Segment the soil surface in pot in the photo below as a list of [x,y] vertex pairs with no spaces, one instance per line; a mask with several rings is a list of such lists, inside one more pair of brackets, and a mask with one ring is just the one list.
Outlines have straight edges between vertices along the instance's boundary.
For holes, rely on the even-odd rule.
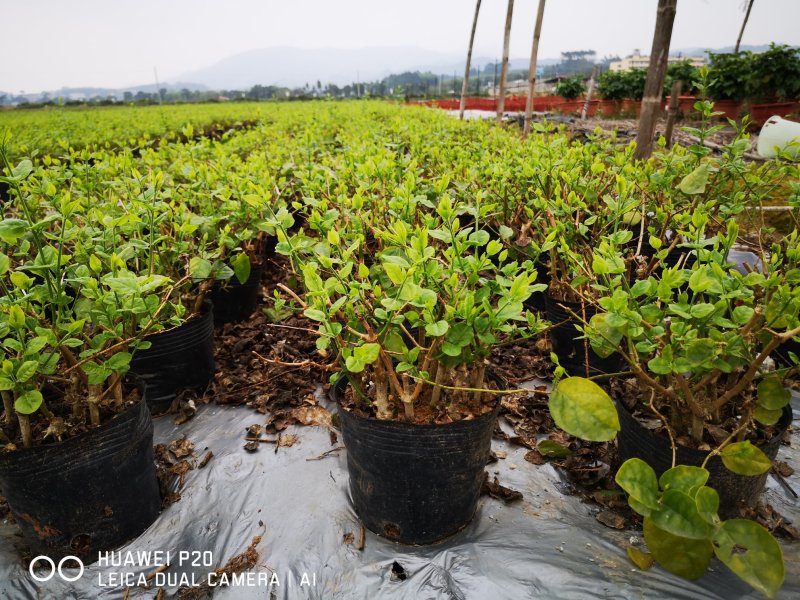
[[[85,391],[76,400],[81,407],[81,414],[77,415],[73,414],[72,403],[66,400],[66,390],[59,384],[51,382],[41,389],[45,403],[54,416],[52,421],[45,417],[41,410],[35,412],[30,418],[33,446],[45,445],[60,442],[83,433],[92,429],[89,419]],[[136,404],[141,398],[141,393],[134,385],[122,384],[122,401],[119,407],[115,406],[110,394],[99,403],[100,423],[105,423],[119,413]],[[6,434],[13,441],[0,446],[0,453],[14,451],[23,446],[16,420],[10,426],[2,425]]]
[[[480,397],[476,398],[477,392],[442,389],[440,398],[435,406],[431,406],[430,395],[433,386],[425,385],[422,393],[414,404],[414,420],[409,422],[417,424],[445,424],[457,421],[473,419],[490,412],[497,406],[497,396],[487,392],[480,392]],[[355,396],[352,386],[347,386],[343,397],[340,402],[343,408],[356,415],[371,418],[376,418],[376,414],[372,404],[375,398],[375,386],[364,385],[364,390],[371,403],[369,407]],[[491,390],[500,389],[497,382],[487,376],[479,389]],[[454,387],[472,387],[471,385],[448,378],[443,384]],[[405,421],[401,415],[395,415],[395,419]]]
[[[609,392],[612,398],[621,403],[648,429],[659,435],[667,436],[666,430],[660,419],[650,410],[645,406],[650,396],[649,390],[640,387],[635,379],[619,379],[615,378],[609,381]],[[698,444],[687,435],[678,434],[676,440],[679,445],[689,448],[702,451],[709,451],[727,439],[731,432],[735,430],[738,423],[738,414],[722,414],[719,424],[708,424],[704,431],[704,437],[702,443]],[[761,426],[746,437],[753,445],[762,445],[771,440],[778,430],[775,426]],[[665,417],[669,419],[669,407],[657,404],[657,408]]]

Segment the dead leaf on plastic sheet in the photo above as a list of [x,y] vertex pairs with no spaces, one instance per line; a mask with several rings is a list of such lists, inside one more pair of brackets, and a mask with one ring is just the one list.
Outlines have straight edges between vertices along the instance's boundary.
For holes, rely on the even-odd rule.
[[263,427],[259,424],[253,424],[246,428],[246,431],[249,437],[260,437],[263,431]]
[[260,449],[260,445],[258,442],[254,441],[249,441],[251,442],[247,442],[244,446],[244,450],[252,453],[257,451]]
[[535,465],[542,465],[546,464],[547,460],[540,454],[538,450],[531,450],[525,454],[524,459],[529,462]]
[[789,465],[785,462],[779,460],[774,462],[774,468],[778,474],[784,477],[788,477],[794,474],[795,470]]
[[300,424],[308,426],[311,425],[327,427],[331,427],[331,414],[328,410],[317,404],[312,405],[302,405],[292,410],[290,414]]
[[626,524],[626,519],[620,514],[610,511],[603,510],[596,514],[595,517],[597,521],[610,528],[621,530],[625,528]]
[[171,453],[177,458],[180,459],[191,455],[194,449],[193,443],[185,436],[180,438],[169,443],[168,448]]
[[520,492],[504,486],[500,484],[497,476],[495,476],[493,481],[490,482],[487,474],[482,485],[481,491],[481,495],[488,495],[507,504],[523,499],[523,494]]
[[629,558],[640,570],[649,570],[655,562],[651,554],[642,551],[632,546],[629,546],[626,551]]
[[204,468],[208,463],[213,456],[213,452],[209,450],[204,456],[203,458],[198,465],[197,468],[200,469]]
[[523,446],[533,450],[537,449],[537,439],[524,436],[510,436],[507,440],[511,443]]
[[278,447],[290,447],[297,443],[299,439],[298,435],[292,434],[283,434],[279,436],[277,443]]
[[343,544],[347,545],[351,545],[354,543],[355,539],[354,534],[350,532],[348,532],[343,535]]

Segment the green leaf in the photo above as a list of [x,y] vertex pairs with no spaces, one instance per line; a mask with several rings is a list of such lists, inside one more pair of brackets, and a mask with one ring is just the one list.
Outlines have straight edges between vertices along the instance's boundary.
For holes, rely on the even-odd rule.
[[104,382],[113,372],[103,366],[91,361],[82,365],[83,370],[87,375],[89,385],[98,385]]
[[376,343],[366,343],[353,349],[353,355],[357,360],[366,364],[372,364],[377,360],[380,352],[380,345]]
[[696,580],[703,576],[707,570],[714,552],[714,547],[708,539],[693,540],[673,535],[657,527],[650,518],[644,518],[643,531],[645,540],[656,561],[665,569],[671,573],[689,580]]
[[251,263],[250,258],[246,252],[241,252],[234,256],[230,261],[235,275],[240,284],[245,284],[249,279],[251,272]]
[[[658,500],[659,493],[658,484],[655,472],[647,463],[637,458],[626,460],[615,475],[615,481],[629,496],[637,505],[635,509],[646,517],[651,511],[659,509]],[[645,513],[640,512],[639,508],[645,508]]]
[[595,383],[587,379],[579,377],[568,377],[560,381],[550,395],[549,404],[551,413],[558,427],[570,434],[589,441],[609,441],[615,437],[620,428],[618,415],[613,402],[606,392]]
[[96,273],[101,272],[103,267],[100,259],[93,253],[89,258],[89,266],[92,271]]
[[596,354],[602,358],[606,358],[612,355],[616,351],[623,336],[623,330],[609,325],[608,313],[598,313],[591,317],[587,331],[591,347]]
[[29,230],[29,225],[28,221],[12,218],[8,218],[0,222],[0,239],[8,244],[13,244]]
[[27,177],[33,170],[33,165],[31,160],[28,159],[24,159],[18,163],[17,166],[12,168],[12,177],[19,181]]
[[474,338],[474,333],[472,328],[468,323],[459,322],[450,327],[446,336],[446,341],[453,345],[457,346],[461,348],[470,344]]
[[712,314],[715,310],[714,305],[709,303],[700,303],[692,306],[690,310],[691,316],[698,319],[702,319],[707,317]]
[[118,373],[126,372],[128,370],[132,357],[131,353],[127,352],[117,352],[103,364],[105,368]]
[[704,485],[697,490],[695,497],[695,502],[697,506],[698,514],[708,523],[715,525],[719,522],[718,512],[719,508],[719,494],[712,488]]
[[43,395],[37,390],[30,390],[16,398],[14,405],[15,411],[24,415],[30,415],[37,411],[43,402]]
[[776,424],[783,414],[783,409],[770,410],[766,409],[761,406],[757,406],[754,412],[754,418],[760,423],[767,426]]
[[212,270],[212,264],[210,261],[196,256],[191,258],[189,268],[189,272],[192,278],[199,279],[205,279],[209,277]]
[[571,451],[566,447],[552,440],[545,439],[538,442],[536,446],[537,451],[543,456],[550,458],[561,459],[569,457],[571,455]]
[[38,366],[38,361],[24,361],[19,367],[16,374],[16,379],[18,383],[23,383],[29,380],[36,373]]
[[714,358],[716,351],[716,345],[711,339],[700,339],[690,342],[686,347],[686,358],[692,366],[696,367],[705,365]]
[[660,501],[660,509],[651,513],[650,518],[657,527],[671,534],[692,539],[704,539],[709,537],[711,533],[710,525],[700,516],[695,500],[686,493],[676,490],[668,490],[662,494]]
[[727,567],[743,580],[757,590],[769,597],[773,597],[780,588],[784,580],[785,570],[782,552],[779,544],[766,529],[754,521],[743,519],[732,519],[722,523],[713,538],[715,554]]
[[649,570],[655,562],[654,558],[652,554],[646,553],[633,546],[628,546],[626,550],[627,555],[631,561],[641,570]]
[[4,254],[0,254],[0,275],[6,274],[10,268],[10,260],[8,256]]
[[406,274],[406,270],[400,266],[396,264],[390,263],[384,263],[383,266],[386,273],[394,285],[400,285],[404,281]]
[[735,323],[739,325],[743,325],[747,323],[752,317],[754,313],[754,309],[748,306],[742,305],[736,307],[732,312],[732,319]]
[[684,177],[678,186],[678,189],[685,194],[690,195],[700,194],[704,192],[709,178],[709,168],[707,164],[702,164],[694,170],[691,173]]
[[22,329],[25,325],[25,316],[23,310],[18,305],[14,304],[9,307],[9,311],[8,322],[10,326],[17,329]]
[[760,449],[753,445],[748,441],[729,444],[723,449],[720,454],[722,461],[727,468],[736,474],[748,476],[754,476],[762,474],[766,472],[771,468],[772,464],[770,460]]
[[659,479],[659,484],[662,490],[666,491],[670,489],[681,491],[688,494],[691,488],[705,485],[709,477],[709,472],[705,469],[700,467],[684,465],[678,465],[663,473]]
[[656,374],[661,375],[671,374],[673,367],[672,347],[668,345],[662,349],[661,355],[649,360],[647,364],[650,371]]
[[306,308],[303,313],[306,317],[314,321],[322,322],[326,321],[327,317],[323,311],[317,309],[311,308]]
[[447,321],[441,320],[434,323],[426,324],[425,329],[426,335],[432,337],[439,337],[445,335],[449,329],[449,325]]
[[10,390],[14,388],[14,382],[10,379],[6,377],[0,377],[0,391]]
[[776,376],[768,376],[761,381],[757,387],[758,404],[765,409],[770,410],[779,410],[788,404],[791,398],[791,394],[789,390],[785,388],[780,378]]

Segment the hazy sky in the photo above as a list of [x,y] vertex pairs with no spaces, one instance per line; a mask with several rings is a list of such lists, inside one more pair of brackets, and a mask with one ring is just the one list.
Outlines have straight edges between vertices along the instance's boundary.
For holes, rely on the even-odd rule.
[[[412,46],[460,55],[465,53],[475,0],[136,0],[0,0],[2,27],[0,41],[0,90],[32,92],[69,86],[121,87],[152,82],[155,66],[161,81],[178,78],[185,72],[204,67],[233,54],[252,49],[274,46],[357,48],[375,46]],[[650,53],[657,0],[547,0],[539,57],[556,58],[564,50],[593,49],[601,56],[612,54],[627,55],[636,47]],[[672,42],[672,49],[701,46],[718,47],[734,44],[743,18],[745,0],[679,0]],[[800,0],[756,0],[742,43],[761,44],[773,41],[800,46]],[[500,56],[507,0],[483,0],[475,44],[478,55]],[[511,40],[511,57],[528,56],[538,0],[516,0]]]

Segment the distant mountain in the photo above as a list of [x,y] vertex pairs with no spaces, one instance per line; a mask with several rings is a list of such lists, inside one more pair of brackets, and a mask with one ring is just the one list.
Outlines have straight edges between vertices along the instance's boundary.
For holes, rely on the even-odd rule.
[[[724,53],[732,53],[734,49],[734,46],[727,46],[719,48],[699,47],[677,49],[671,50],[670,54],[673,56],[705,56],[706,51],[710,51],[717,54]],[[740,51],[762,52],[769,49],[769,44],[764,44],[762,45],[744,45],[740,46]]]
[[[409,71],[429,71],[436,74],[451,75],[455,72],[459,77],[463,72],[465,59],[462,53],[443,53],[412,47],[396,47],[349,49],[304,49],[288,47],[272,47],[248,51],[226,58],[211,66],[183,74],[180,78],[201,83],[213,89],[248,89],[256,84],[301,87],[307,84],[314,86],[318,80],[324,85],[329,83],[344,85],[349,83],[379,80],[389,75]],[[474,56],[471,64],[481,68],[496,61],[494,57]],[[512,69],[527,68],[529,62],[528,58],[515,58],[510,61]],[[555,58],[541,63],[558,62]]]

